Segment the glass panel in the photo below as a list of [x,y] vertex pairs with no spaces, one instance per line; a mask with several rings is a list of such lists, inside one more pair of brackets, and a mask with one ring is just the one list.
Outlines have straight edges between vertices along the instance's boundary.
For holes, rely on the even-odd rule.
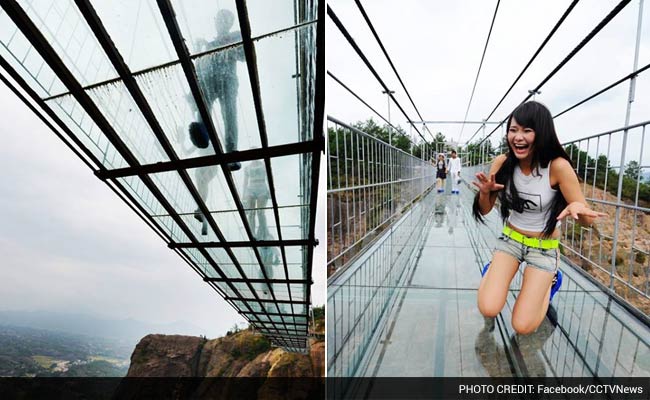
[[[303,175],[311,176],[311,166],[310,157],[306,155],[293,155],[289,156],[271,158],[271,167],[274,174],[274,180],[277,202],[279,207],[300,205],[309,201],[308,194],[302,193],[301,180]],[[285,224],[281,219],[281,225]]]
[[76,6],[72,0],[62,0],[54,2],[50,2],[19,0],[20,4],[35,25],[44,36],[55,51],[82,86],[85,86],[118,77],[117,74]]
[[[174,208],[187,222],[188,226],[195,233],[198,240],[205,241],[218,241],[218,237],[210,228],[209,224],[200,213],[197,204],[177,171],[170,171],[151,175],[163,194]],[[220,167],[214,166],[191,170],[188,174],[192,183],[210,210],[234,209],[235,208],[227,187]],[[211,213],[217,225],[227,240],[234,241],[248,240],[238,211],[220,211]]]
[[169,216],[155,216],[154,218],[163,228],[166,233],[171,236],[172,240],[176,242],[189,242],[189,239],[181,229],[179,225]]
[[157,139],[123,83],[117,82],[108,85],[104,85],[85,91],[97,106],[120,138],[127,146],[141,164],[147,164],[169,160]]
[[[227,241],[245,241],[249,240],[244,228],[240,215],[236,208],[223,174],[222,168],[218,166],[211,166],[188,170],[189,175],[198,192],[206,204],[217,224]],[[190,212],[194,213],[197,208],[192,208]]]
[[40,56],[33,48],[25,36],[20,32],[16,26],[6,13],[0,11],[0,56],[8,62],[37,94],[42,98],[46,97],[54,93],[64,92],[66,90],[63,84]]
[[285,225],[281,227],[282,236],[283,240],[291,240],[306,239],[307,233],[302,230],[299,226],[292,225],[288,226]]
[[177,59],[174,48],[155,0],[130,1],[126,0],[93,0],[93,6],[113,42],[132,72],[138,71],[172,61]]
[[253,160],[253,161],[242,163],[243,173],[237,173],[233,174],[233,178],[242,202],[243,206],[246,210],[247,219],[254,236],[257,240],[273,240],[277,239],[277,231],[271,202],[267,177],[267,171],[263,160]]
[[99,128],[76,100],[70,94],[65,96],[46,101],[46,103],[62,121],[95,157],[108,169],[127,167],[127,163],[121,156]]
[[199,148],[192,143],[189,132],[190,124],[196,120],[194,112],[196,105],[194,99],[190,93],[190,89],[180,64],[144,73],[135,77],[138,84],[160,125],[179,158],[197,157],[215,154],[213,147]]
[[205,250],[206,251],[228,278],[234,278],[238,279],[243,277],[240,274],[225,250],[220,248],[210,248]]
[[279,209],[280,220],[282,225],[282,237],[284,240],[301,239],[307,239],[308,234],[308,230],[303,230],[301,223],[301,216],[304,212],[307,217],[306,221],[308,221],[309,209],[306,205],[303,207],[288,207]]
[[300,95],[297,79],[297,70],[296,53],[305,49],[296,49],[296,33],[315,29],[312,25],[292,32],[287,32],[259,40],[255,43],[260,89],[269,145],[275,145],[298,142],[302,140],[307,140],[311,138],[311,132],[307,138],[300,134],[301,128],[298,116],[298,107]]
[[[255,37],[290,27],[306,21],[306,15],[303,13],[296,17],[295,4],[295,0],[276,0],[272,1],[264,0],[249,0],[246,2],[251,28],[252,36]],[[300,20],[296,22],[298,16]]]

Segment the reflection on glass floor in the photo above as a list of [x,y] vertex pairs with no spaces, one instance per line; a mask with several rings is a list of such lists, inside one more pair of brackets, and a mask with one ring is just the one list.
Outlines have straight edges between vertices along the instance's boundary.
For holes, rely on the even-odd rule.
[[499,223],[496,213],[489,214],[488,226],[477,227],[470,215],[472,195],[467,188],[461,195],[434,194],[425,242],[417,264],[397,292],[383,327],[376,332],[364,357],[360,362],[356,375],[385,377],[394,376],[427,377],[458,376],[522,376],[543,377],[566,376],[648,376],[650,372],[650,328],[638,320],[601,291],[578,271],[563,262],[564,283],[545,319],[536,332],[527,336],[516,335],[509,321],[519,285],[520,275],[514,279],[504,310],[496,320],[485,320],[476,307],[476,291],[480,278],[479,266],[489,259]]
[[192,268],[247,320],[276,344],[292,351],[306,351],[307,345],[318,172],[323,144],[322,132],[323,28],[324,3],[316,0],[280,0],[272,2],[233,0],[187,2],[174,0],[111,1],[63,0],[54,2],[6,0],[0,11],[0,77],[50,128]]

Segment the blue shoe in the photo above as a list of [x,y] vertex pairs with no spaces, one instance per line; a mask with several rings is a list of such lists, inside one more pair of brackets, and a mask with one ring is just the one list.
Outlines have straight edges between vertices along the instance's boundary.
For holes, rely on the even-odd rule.
[[558,268],[558,270],[554,278],[552,283],[550,297],[550,301],[552,301],[554,296],[559,290],[562,284],[563,276],[562,272]]
[[487,262],[489,263],[485,264],[481,272],[481,275],[484,276],[485,276],[486,273],[491,263],[492,262]]

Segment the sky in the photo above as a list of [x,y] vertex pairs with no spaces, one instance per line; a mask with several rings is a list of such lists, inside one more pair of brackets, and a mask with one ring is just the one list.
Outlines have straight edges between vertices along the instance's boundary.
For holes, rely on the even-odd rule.
[[[361,2],[424,120],[463,120],[468,104],[497,1],[465,0],[455,2],[408,0],[400,1],[375,0]],[[500,4],[467,119],[479,122],[487,117],[541,44],[571,2],[555,0],[544,2],[503,0]],[[541,89],[535,99],[543,102],[554,115],[632,72],[640,1],[633,0],[552,78]],[[531,66],[489,120],[500,122],[546,77],[620,1],[580,1]],[[556,128],[561,142],[624,127],[629,86],[627,82],[555,120]],[[329,18],[327,28],[327,69],[383,115],[387,116],[387,99],[383,89]],[[331,0],[329,4],[389,88],[396,91],[396,98],[411,120],[419,118],[353,0]],[[369,119],[374,114],[327,76],[327,114],[343,121],[352,122]],[[632,104],[630,124],[650,119],[650,70],[637,78],[635,100]],[[442,132],[447,138],[464,143],[478,130],[478,125],[457,125],[427,124],[432,133]],[[638,67],[650,64],[650,5],[645,2]],[[405,116],[391,103],[391,120],[409,131]],[[630,134],[629,149],[640,145],[640,128],[638,133]],[[650,165],[650,152],[644,152],[644,164]],[[493,135],[495,145],[500,139],[502,130]]]
[[[131,319],[158,324],[185,322],[189,328],[198,327],[194,335],[221,336],[236,323],[244,323],[243,319],[175,253],[82,162],[4,85],[0,82],[0,116],[3,120],[0,129],[4,144],[0,148],[0,231],[0,258],[3,264],[0,279],[0,310],[45,311],[92,315],[109,319]],[[325,245],[319,245],[314,250],[312,301],[316,306],[325,304]],[[316,238],[323,244],[327,242],[325,238],[325,181],[321,179],[316,224]],[[265,10],[257,6],[250,17],[255,30],[271,30],[286,25],[287,21],[274,18],[262,19],[258,14]],[[147,63],[161,61],[148,59],[144,48],[133,50],[129,61]],[[268,127],[271,134],[278,123],[286,124],[287,119],[269,118]],[[263,59],[271,48],[266,41],[258,53]],[[292,17],[290,2],[284,2],[289,6],[275,11]],[[111,29],[119,29],[118,19],[107,17]],[[117,11],[106,7],[109,3],[99,2],[99,12]],[[260,73],[273,73],[268,62]],[[224,7],[234,8],[234,1],[222,1]],[[293,40],[279,38],[276,42],[293,44]],[[124,22],[124,30],[129,30],[132,24]],[[288,78],[293,86],[282,87],[295,90],[293,81]],[[295,105],[288,104],[295,114]],[[326,165],[323,157],[320,170]],[[192,16],[202,11],[196,8]]]

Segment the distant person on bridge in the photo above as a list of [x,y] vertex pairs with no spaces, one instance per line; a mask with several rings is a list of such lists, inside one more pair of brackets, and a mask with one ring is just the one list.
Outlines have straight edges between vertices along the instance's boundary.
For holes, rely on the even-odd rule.
[[451,193],[459,194],[459,188],[458,186],[460,182],[461,164],[461,160],[457,156],[456,150],[452,150],[451,157],[448,161],[448,169],[450,176],[452,184],[452,189]]
[[512,312],[512,326],[519,334],[528,334],[536,330],[544,319],[550,302],[561,285],[562,275],[558,268],[560,231],[558,227],[563,218],[570,216],[585,226],[590,226],[595,218],[607,215],[592,210],[588,207],[569,157],[559,142],[549,110],[539,102],[531,101],[517,107],[509,117],[507,127],[508,152],[495,158],[487,175],[482,172],[476,174],[477,181],[472,182],[479,190],[474,199],[473,212],[476,220],[483,222],[483,216],[490,212],[499,196],[501,216],[505,226],[496,246],[491,263],[483,267],[483,276],[478,291],[478,308],[485,317],[495,318],[504,306],[510,284],[522,261],[528,263],[523,273],[523,281]]
[[436,163],[436,170],[437,192],[440,193],[444,192],[445,181],[447,172],[447,168],[444,155],[441,152],[438,156],[438,159]]

